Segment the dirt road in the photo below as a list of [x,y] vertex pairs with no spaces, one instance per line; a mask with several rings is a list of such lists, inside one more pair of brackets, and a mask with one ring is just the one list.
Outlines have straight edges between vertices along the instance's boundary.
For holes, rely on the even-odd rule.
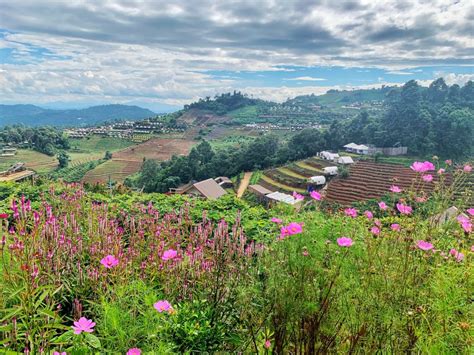
[[252,172],[245,172],[244,175],[243,179],[242,179],[239,187],[237,193],[237,197],[240,198],[242,197],[246,190],[249,184],[251,176],[252,176]]

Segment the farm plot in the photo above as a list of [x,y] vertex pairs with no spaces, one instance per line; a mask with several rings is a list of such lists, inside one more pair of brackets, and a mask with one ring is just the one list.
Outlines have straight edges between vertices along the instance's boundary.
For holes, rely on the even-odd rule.
[[[433,182],[420,184],[415,186],[413,181],[416,177],[416,173],[410,169],[401,165],[389,164],[382,164],[366,161],[359,161],[352,166],[348,177],[344,179],[339,178],[332,181],[328,185],[326,197],[329,201],[344,205],[349,205],[354,202],[379,198],[388,193],[391,185],[395,184],[405,190],[414,188],[420,192],[431,193],[435,187],[435,184],[438,180],[438,176],[434,176]],[[451,183],[452,178],[450,174],[446,174],[446,183]]]
[[170,159],[174,155],[187,155],[195,142],[191,140],[179,139],[171,139],[153,138],[141,144],[132,146],[114,153],[112,160],[105,162],[87,173],[84,178],[84,182],[90,182],[94,183],[101,182],[106,182],[110,179],[121,182],[128,176],[133,174],[139,171],[144,160],[147,159],[162,161]]
[[0,157],[0,171],[6,170],[14,164],[18,162],[22,162],[26,163],[26,167],[30,169],[34,170],[39,173],[46,173],[50,172],[56,168],[58,164],[58,162],[55,156],[49,156],[39,152],[31,150],[25,149],[19,149],[16,155],[12,157]]

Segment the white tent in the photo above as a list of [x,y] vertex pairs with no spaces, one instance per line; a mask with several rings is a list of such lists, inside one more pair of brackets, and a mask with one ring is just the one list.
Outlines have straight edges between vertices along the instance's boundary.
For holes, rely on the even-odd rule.
[[325,174],[332,175],[337,175],[338,171],[338,170],[337,166],[331,166],[329,167],[324,167],[323,170]]
[[347,156],[341,156],[338,160],[337,162],[340,164],[346,165],[349,164],[353,164],[354,162],[352,158],[353,157]]
[[266,197],[272,200],[285,203],[292,205],[296,204],[300,202],[300,200],[297,200],[292,196],[291,195],[282,193],[277,191],[266,195]]
[[310,182],[317,185],[324,185],[326,182],[326,178],[324,176],[320,175],[316,176],[313,176],[309,178]]
[[320,154],[321,157],[327,160],[335,161],[336,160],[339,158],[339,154],[335,153],[332,153],[328,151],[322,151]]

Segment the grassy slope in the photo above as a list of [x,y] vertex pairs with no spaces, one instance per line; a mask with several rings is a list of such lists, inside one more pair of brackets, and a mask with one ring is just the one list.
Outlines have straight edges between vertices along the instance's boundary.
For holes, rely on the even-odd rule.
[[4,171],[14,164],[18,162],[22,162],[26,163],[28,167],[33,169],[39,173],[46,173],[54,170],[57,165],[57,159],[53,156],[49,156],[32,150],[20,149],[14,157],[0,157],[0,171]]

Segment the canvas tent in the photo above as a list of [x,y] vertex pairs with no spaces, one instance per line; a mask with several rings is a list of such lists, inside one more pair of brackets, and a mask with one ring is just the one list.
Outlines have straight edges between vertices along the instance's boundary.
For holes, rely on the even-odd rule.
[[313,176],[309,178],[309,180],[312,184],[319,185],[324,185],[326,182],[326,178],[324,176],[320,175],[316,176]]

